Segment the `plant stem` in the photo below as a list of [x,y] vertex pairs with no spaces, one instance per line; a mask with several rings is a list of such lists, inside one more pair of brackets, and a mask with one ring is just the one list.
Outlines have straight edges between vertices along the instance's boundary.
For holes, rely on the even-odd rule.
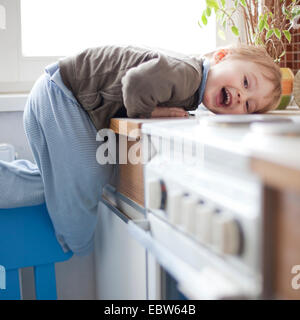
[[[247,18],[245,8],[243,8],[244,23],[244,27],[246,35],[246,40],[248,45],[250,42],[250,37],[247,24]],[[251,43],[252,45],[252,42]]]
[[231,15],[235,12],[234,10],[230,16],[223,8],[219,8],[219,10],[225,14],[229,19],[234,27],[235,25],[235,23],[231,16],[233,16]]
[[252,14],[249,1],[245,1],[247,8],[249,18],[250,26],[251,24],[252,34],[254,34],[255,33],[254,28],[254,23]]

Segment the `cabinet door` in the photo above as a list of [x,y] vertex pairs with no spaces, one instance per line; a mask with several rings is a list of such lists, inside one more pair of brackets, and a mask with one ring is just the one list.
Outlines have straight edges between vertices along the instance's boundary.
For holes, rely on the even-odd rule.
[[123,221],[110,209],[104,203],[99,202],[99,219],[95,235],[96,292],[97,299],[147,299],[146,288],[146,251],[128,232],[127,224]]

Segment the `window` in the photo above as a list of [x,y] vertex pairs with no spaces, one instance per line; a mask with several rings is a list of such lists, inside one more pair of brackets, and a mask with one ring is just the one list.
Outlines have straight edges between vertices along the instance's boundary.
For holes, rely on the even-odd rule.
[[28,91],[37,77],[43,72],[44,66],[63,56],[75,53],[86,48],[110,44],[123,44],[144,45],[152,47],[159,47],[185,53],[199,53],[211,50],[216,47],[216,28],[212,20],[205,29],[200,29],[197,23],[205,6],[205,1],[197,0],[183,1],[179,0],[58,0],[0,0],[0,9],[2,4],[6,17],[6,29],[0,28],[0,70],[0,92],[23,91]]
[[209,32],[202,32],[197,23],[201,11],[205,5],[205,1],[191,0],[185,2],[181,0],[126,0],[103,0],[21,0],[23,54],[27,56],[67,55],[86,48],[100,45],[120,43],[128,43],[141,44],[186,52],[196,52],[200,50],[212,49],[215,45],[215,41],[210,32],[216,33],[213,25]]

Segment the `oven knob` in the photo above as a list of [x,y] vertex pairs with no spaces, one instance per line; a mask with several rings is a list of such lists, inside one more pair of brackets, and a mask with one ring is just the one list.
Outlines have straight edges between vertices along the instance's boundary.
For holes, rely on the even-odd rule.
[[181,224],[187,232],[194,234],[195,234],[195,213],[198,200],[192,196],[186,195],[182,197],[181,204]]
[[181,208],[182,192],[174,192],[174,191],[168,193],[167,203],[167,207],[166,209],[168,217],[169,220],[171,224],[177,225],[181,223]]
[[151,179],[153,180],[148,180],[146,184],[146,206],[147,208],[155,210],[160,209],[164,210],[166,206],[166,187],[164,183],[161,179]]
[[241,254],[242,250],[243,240],[241,227],[237,220],[233,218],[220,213],[215,215],[213,219],[213,230],[212,234],[213,240],[213,244],[220,253],[233,255],[237,255]]
[[199,203],[196,208],[195,213],[195,233],[198,240],[206,244],[210,244],[211,242],[212,219],[214,213],[214,209],[211,205],[203,203]]

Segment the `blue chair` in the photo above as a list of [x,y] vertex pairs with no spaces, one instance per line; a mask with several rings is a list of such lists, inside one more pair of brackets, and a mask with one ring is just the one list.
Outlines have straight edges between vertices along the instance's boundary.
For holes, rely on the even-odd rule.
[[37,299],[48,300],[57,300],[55,270],[55,263],[67,260],[72,257],[73,253],[71,252],[64,253],[55,236],[54,230],[45,204],[36,206],[7,209],[0,209],[0,265],[4,266],[6,273],[6,289],[0,289],[0,300],[17,300],[21,299],[19,280],[19,268],[34,266],[35,290]]

